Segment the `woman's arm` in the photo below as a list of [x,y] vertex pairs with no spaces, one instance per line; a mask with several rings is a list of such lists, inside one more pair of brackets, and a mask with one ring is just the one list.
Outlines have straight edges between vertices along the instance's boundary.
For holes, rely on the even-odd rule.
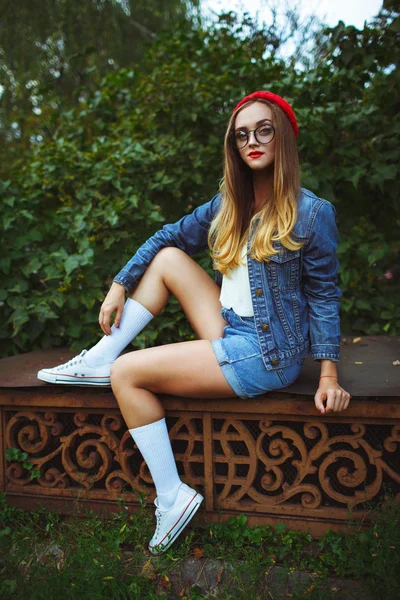
[[[350,401],[350,394],[339,385],[336,363],[340,361],[340,300],[343,294],[338,286],[338,274],[339,262],[336,256],[336,251],[339,240],[336,209],[330,202],[326,201],[320,207],[314,220],[309,240],[303,251],[303,273],[302,280],[309,310],[311,347],[312,359],[321,361],[321,370],[318,389],[315,395],[315,405],[322,414],[332,411],[340,411],[346,409]],[[324,401],[328,402],[325,410]]]
[[190,214],[184,216],[177,223],[165,225],[144,243],[130,260],[116,276],[106,297],[100,309],[99,318],[99,324],[106,336],[111,334],[111,318],[115,311],[114,326],[119,327],[125,303],[125,293],[131,294],[134,290],[140,279],[153,258],[163,247],[172,246],[180,248],[191,256],[208,247],[207,239],[210,224],[219,207],[220,196],[218,193],[212,200],[198,207]]
[[339,240],[339,235],[336,223],[337,217],[335,207],[329,201],[324,201],[319,208],[314,220],[308,242],[303,248],[303,265],[302,286],[308,302],[312,359],[323,361],[324,374],[328,375],[333,373],[325,373],[327,361],[340,362],[340,342],[341,338],[340,325],[340,301],[342,293],[338,285],[338,274],[339,262],[336,255],[336,251]]
[[116,276],[113,281],[122,285],[129,294],[133,292],[145,270],[157,253],[164,247],[171,246],[179,248],[191,256],[200,252],[208,247],[207,239],[210,224],[217,212],[220,205],[220,194],[217,194],[208,202],[198,207],[191,213],[183,217],[174,224],[166,224],[145,242]]

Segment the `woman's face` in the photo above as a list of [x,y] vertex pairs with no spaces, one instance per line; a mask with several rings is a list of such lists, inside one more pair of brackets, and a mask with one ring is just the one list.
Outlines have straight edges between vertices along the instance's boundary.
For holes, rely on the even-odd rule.
[[[262,138],[268,140],[273,133],[271,129],[272,121],[272,112],[268,106],[262,102],[255,102],[243,109],[238,113],[234,127],[234,135],[237,136],[239,131],[247,131],[257,129],[258,139]],[[259,171],[264,169],[274,163],[276,138],[267,144],[258,142],[253,131],[249,134],[248,143],[242,148],[238,148],[238,152],[246,164],[254,171]],[[247,140],[243,134],[243,143]]]

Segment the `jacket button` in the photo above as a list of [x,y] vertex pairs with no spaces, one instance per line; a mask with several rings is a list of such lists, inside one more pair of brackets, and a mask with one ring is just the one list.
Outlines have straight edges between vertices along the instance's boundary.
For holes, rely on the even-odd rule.
[[257,289],[255,292],[257,296],[261,296],[262,295],[262,291],[261,289]]
[[262,324],[261,328],[262,328],[263,331],[268,331],[269,327],[268,324]]
[[276,366],[279,362],[279,361],[278,359],[274,359],[273,361],[272,359],[272,365]]

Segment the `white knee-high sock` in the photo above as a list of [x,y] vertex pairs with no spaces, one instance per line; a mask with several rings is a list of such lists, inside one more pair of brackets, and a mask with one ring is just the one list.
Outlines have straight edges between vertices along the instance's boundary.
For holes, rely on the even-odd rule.
[[157,494],[158,500],[162,509],[167,510],[172,507],[178,493],[178,489],[182,482],[178,473],[169,437],[165,418],[147,425],[131,429],[129,431],[144,459],[148,467],[155,485]]
[[125,304],[119,328],[115,328],[114,324],[111,328],[111,335],[104,335],[102,339],[85,354],[85,360],[90,367],[95,367],[110,364],[117,358],[122,351],[147,324],[154,316],[141,304],[133,299],[129,298]]

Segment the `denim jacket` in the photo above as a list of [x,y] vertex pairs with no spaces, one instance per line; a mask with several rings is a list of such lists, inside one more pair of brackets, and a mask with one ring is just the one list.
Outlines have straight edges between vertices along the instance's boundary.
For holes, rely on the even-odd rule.
[[[332,203],[319,197],[302,187],[298,200],[298,217],[291,235],[294,240],[304,242],[302,248],[296,251],[289,251],[280,242],[272,241],[273,247],[279,250],[278,254],[269,257],[269,262],[256,261],[248,255],[248,268],[255,323],[264,363],[267,370],[286,367],[305,358],[311,352],[313,360],[328,359],[338,363],[340,359],[340,300],[343,294],[337,284],[339,262],[335,254],[339,239],[336,210]],[[165,225],[145,242],[113,280],[123,285],[128,293],[132,293],[150,262],[163,247],[171,246],[178,247],[190,256],[208,248],[207,237],[210,224],[220,207],[221,197],[219,193],[208,202],[198,207],[175,223]],[[215,270],[215,282],[221,287],[223,274]],[[250,250],[251,232],[247,243]]]

